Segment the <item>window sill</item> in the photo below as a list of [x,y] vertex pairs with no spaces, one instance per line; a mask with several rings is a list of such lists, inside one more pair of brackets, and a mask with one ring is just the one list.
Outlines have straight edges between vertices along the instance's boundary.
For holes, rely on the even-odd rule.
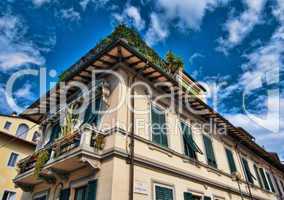
[[208,165],[207,171],[210,172],[217,174],[219,176],[223,175],[219,172],[219,170],[218,169]]
[[172,154],[168,152],[168,149],[162,146],[160,146],[156,147],[156,143],[155,146],[149,145],[148,146],[149,149],[153,151],[157,151],[166,155],[169,157],[173,157],[173,155]]

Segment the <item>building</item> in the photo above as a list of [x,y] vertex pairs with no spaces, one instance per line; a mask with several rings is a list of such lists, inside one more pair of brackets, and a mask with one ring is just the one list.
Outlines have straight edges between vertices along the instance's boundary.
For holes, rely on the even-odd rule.
[[17,174],[17,167],[16,163],[20,160],[30,155],[35,151],[36,145],[36,141],[39,137],[38,126],[34,123],[28,120],[20,118],[15,114],[10,115],[0,115],[0,153],[1,157],[0,162],[0,200],[19,200],[22,195],[22,190],[19,188],[15,188],[13,181],[14,178]]
[[[284,167],[276,154],[270,153],[255,143],[254,138],[242,128],[236,127],[208,106],[202,99],[204,88],[182,70],[172,71],[167,68],[171,64],[164,61],[142,41],[137,33],[122,25],[84,56],[61,76],[61,82],[67,84],[69,108],[60,107],[57,111],[52,111],[52,106],[59,102],[62,89],[58,83],[45,97],[32,104],[21,116],[40,123],[43,136],[36,154],[23,159],[19,164],[20,171],[14,180],[15,184],[30,194],[29,199],[38,200],[56,199],[67,200],[122,200],[126,199],[145,200],[236,200],[247,199],[270,200],[282,199],[284,192]],[[70,107],[81,108],[83,99],[88,96],[90,90],[94,94],[82,113],[77,115],[72,127],[67,125],[70,120]],[[88,85],[87,94],[75,87],[69,86],[76,81]],[[197,127],[198,123],[202,128],[204,124],[213,124],[213,128],[204,125],[204,130]],[[68,113],[62,118],[60,117],[62,112]],[[94,110],[99,112],[91,113],[92,105]],[[97,80],[91,82],[93,76]],[[68,126],[70,131],[66,132]]]

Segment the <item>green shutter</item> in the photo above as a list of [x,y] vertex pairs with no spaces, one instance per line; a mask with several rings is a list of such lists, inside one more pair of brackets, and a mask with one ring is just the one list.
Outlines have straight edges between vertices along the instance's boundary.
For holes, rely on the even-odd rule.
[[231,174],[237,171],[236,168],[235,162],[233,156],[232,151],[228,149],[226,149],[226,153],[228,161]]
[[60,191],[60,195],[59,200],[69,200],[70,190],[70,188],[66,188],[68,189],[64,189]]
[[260,187],[263,188],[264,188],[263,184],[261,180],[257,166],[254,164],[254,170],[257,177],[258,182]]
[[96,200],[97,183],[97,180],[92,180],[94,181],[90,181],[88,184],[87,191],[87,198],[85,199],[90,200]]
[[156,199],[154,200],[173,200],[173,193],[172,189],[171,189],[164,187],[159,186],[155,186],[155,191],[156,189],[155,193]]
[[52,128],[49,142],[47,143],[49,144],[53,143],[58,137],[59,139],[60,130],[61,132],[60,122],[58,121]]
[[194,200],[193,197],[192,193],[186,192],[184,192],[184,200]]
[[260,174],[262,178],[264,185],[264,186],[266,190],[270,190],[267,180],[265,176],[264,171],[261,167],[260,170],[259,168]]
[[271,191],[275,193],[275,189],[270,175],[267,171],[266,173],[267,177],[271,190]]
[[208,138],[208,136],[203,135],[203,139],[205,148],[206,149],[206,153],[208,164],[209,165],[213,167],[217,168],[217,165],[214,153],[213,148],[212,142],[210,138]]
[[166,121],[164,112],[153,106],[152,107],[151,112],[152,130],[152,141],[157,144],[167,147],[168,147],[167,135],[166,128]]
[[87,108],[85,112],[84,121],[84,123],[95,124],[97,126],[99,122],[100,118],[100,114],[96,112],[101,111],[102,101],[101,97],[98,97],[95,101],[95,108],[93,112],[92,105],[93,107],[93,102],[90,103]]
[[211,200],[211,197],[205,196],[204,195],[204,200]]
[[252,175],[249,167],[248,162],[246,159],[242,158],[242,162],[246,178],[249,183],[253,184],[254,183]]

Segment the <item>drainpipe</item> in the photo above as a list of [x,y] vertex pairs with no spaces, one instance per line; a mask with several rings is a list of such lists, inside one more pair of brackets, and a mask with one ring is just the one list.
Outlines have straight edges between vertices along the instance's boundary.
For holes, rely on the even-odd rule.
[[[239,146],[241,143],[241,141],[239,141],[236,146],[236,151],[238,155],[240,164],[242,168],[242,170],[244,170],[243,167],[240,154],[238,148],[239,150]],[[253,200],[253,199],[250,186],[249,183],[245,177],[245,181],[247,185],[249,193],[250,199]]]
[[[134,145],[135,140],[134,135],[134,122],[135,124],[134,115],[134,89],[132,89],[131,92],[131,109],[131,114],[130,119],[131,117],[131,122],[130,127],[131,125],[130,136],[130,143],[129,145],[130,149],[129,162],[130,166],[129,181],[129,200],[133,200],[134,198],[134,192],[133,188],[134,184]],[[135,81],[137,74],[135,74],[130,81],[132,85]]]

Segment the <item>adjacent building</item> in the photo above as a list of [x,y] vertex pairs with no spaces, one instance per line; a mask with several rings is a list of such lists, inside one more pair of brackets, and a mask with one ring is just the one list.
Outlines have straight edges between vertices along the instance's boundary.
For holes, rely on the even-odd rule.
[[34,153],[36,146],[36,142],[40,137],[37,124],[25,119],[20,118],[15,114],[10,115],[0,115],[0,171],[0,200],[17,200],[21,199],[22,195],[22,190],[19,188],[15,188],[13,181],[14,178],[17,174],[17,162],[22,159]]
[[[35,153],[20,161],[18,174],[14,180],[15,184],[30,195],[21,199],[46,200],[58,199],[63,200],[163,200],[237,200],[245,199],[270,200],[283,199],[284,189],[284,167],[276,154],[270,153],[255,143],[254,138],[242,128],[236,127],[208,106],[203,99],[205,89],[181,69],[174,70],[166,68],[172,63],[165,62],[145,43],[136,32],[122,25],[66,71],[61,78],[61,83],[66,83],[69,91],[66,91],[69,108],[61,107],[54,109],[62,90],[59,83],[45,96],[31,105],[21,116],[41,124],[42,137]],[[89,102],[83,112],[70,116],[70,108],[79,108],[86,96],[90,96]],[[74,81],[84,84],[93,94],[80,91],[74,85]],[[76,119],[70,129],[70,119]]]

